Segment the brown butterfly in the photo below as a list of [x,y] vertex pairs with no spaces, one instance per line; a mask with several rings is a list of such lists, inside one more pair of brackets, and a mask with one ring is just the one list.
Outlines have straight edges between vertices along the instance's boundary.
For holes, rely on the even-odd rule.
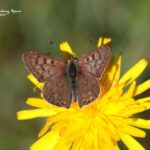
[[101,76],[105,69],[109,61],[110,57],[111,49],[109,45],[103,45],[103,46],[96,49],[83,56],[78,59],[72,56],[66,61],[64,61],[61,59],[53,57],[50,55],[46,55],[36,52],[27,52],[23,54],[23,61],[25,65],[27,68],[27,70],[35,76],[39,82],[44,82],[43,95],[46,100],[51,104],[59,106],[69,108],[72,100],[77,101],[80,107],[81,107],[88,104],[93,101],[97,98],[100,92],[99,78],[101,78]]

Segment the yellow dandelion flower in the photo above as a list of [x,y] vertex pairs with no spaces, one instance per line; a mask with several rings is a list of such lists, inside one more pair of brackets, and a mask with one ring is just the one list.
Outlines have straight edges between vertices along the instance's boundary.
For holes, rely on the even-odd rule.
[[[146,120],[139,118],[134,117],[133,115],[144,111],[150,109],[150,97],[146,97],[134,100],[136,99],[134,97],[140,94],[150,88],[150,80],[144,82],[144,83],[137,85],[136,82],[137,77],[142,73],[147,65],[147,61],[143,59],[137,63],[128,71],[120,78],[121,62],[122,57],[120,55],[118,59],[109,65],[102,78],[100,81],[101,87],[101,93],[99,97],[92,103],[80,109],[76,103],[72,102],[70,109],[54,106],[50,104],[42,98],[28,98],[26,102],[29,105],[35,108],[30,110],[22,110],[17,113],[17,118],[20,120],[30,119],[40,117],[46,117],[47,121],[41,130],[38,135],[39,139],[32,145],[31,144],[30,150],[73,150],[120,150],[117,142],[121,140],[130,150],[144,150],[144,148],[134,137],[144,138],[147,134],[141,129],[150,129],[150,120]],[[66,42],[60,45],[61,50],[65,51],[71,54],[75,55],[68,43]],[[32,75],[27,76],[39,89],[43,89],[43,83],[39,83]],[[104,43],[110,42],[110,38],[102,41],[101,37],[98,42],[98,46]],[[125,87],[128,90],[124,90]]]

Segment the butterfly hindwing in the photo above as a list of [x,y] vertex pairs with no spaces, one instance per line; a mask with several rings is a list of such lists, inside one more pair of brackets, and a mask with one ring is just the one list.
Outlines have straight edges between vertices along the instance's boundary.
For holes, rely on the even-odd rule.
[[81,72],[85,72],[90,74],[97,78],[100,78],[108,63],[110,58],[110,47],[108,45],[104,45],[94,50],[83,56],[79,59],[80,67]]
[[45,55],[37,52],[27,52],[23,54],[23,61],[28,71],[34,75],[38,80],[40,82],[48,81],[51,77],[61,72],[63,73],[63,70],[65,65],[63,61],[61,59],[55,58],[49,55]]
[[90,103],[95,100],[98,96],[100,92],[100,86],[98,81],[99,80],[89,74],[82,73],[79,75],[79,79],[78,86],[79,84],[78,97],[78,102],[80,107],[81,107]]
[[68,107],[66,108],[70,107],[71,101],[71,90],[69,86],[68,80],[65,77],[65,75],[60,74],[58,75],[57,75],[53,77],[47,82],[45,83],[43,91],[43,95],[45,99],[49,102],[54,105],[64,107]]

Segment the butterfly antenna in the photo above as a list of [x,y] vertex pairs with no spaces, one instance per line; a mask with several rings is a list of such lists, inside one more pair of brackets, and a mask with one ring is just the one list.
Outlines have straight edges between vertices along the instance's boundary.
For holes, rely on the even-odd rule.
[[83,49],[82,50],[88,49],[87,48],[88,46],[93,43],[94,39],[92,38],[91,38],[86,45],[84,45]]
[[89,45],[93,43],[94,39],[92,37],[84,47],[83,49],[86,49]]

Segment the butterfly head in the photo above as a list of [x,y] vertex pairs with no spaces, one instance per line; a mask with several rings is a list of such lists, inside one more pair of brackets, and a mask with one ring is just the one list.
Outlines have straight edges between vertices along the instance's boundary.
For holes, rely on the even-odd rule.
[[77,58],[73,56],[71,56],[67,61],[67,63],[68,65],[75,64],[78,62]]

